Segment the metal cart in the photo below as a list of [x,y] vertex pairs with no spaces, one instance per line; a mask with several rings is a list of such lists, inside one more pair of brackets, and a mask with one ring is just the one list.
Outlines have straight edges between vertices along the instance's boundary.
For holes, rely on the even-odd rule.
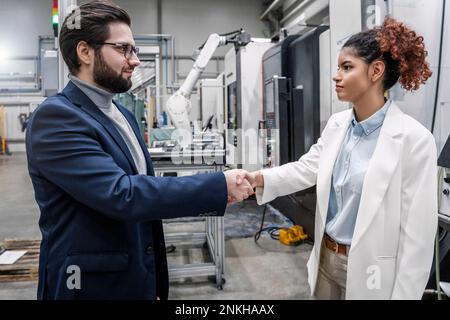
[[[212,259],[212,262],[178,265],[169,265],[169,279],[173,280],[190,277],[209,276],[214,276],[218,290],[222,290],[225,282],[224,275],[224,222],[223,217],[217,217],[207,216],[201,218],[205,223],[205,227],[204,232],[184,233],[166,233],[165,236],[166,245],[173,245],[181,243],[187,243],[191,245],[205,245],[207,248]],[[156,176],[161,176],[165,173],[194,171],[195,172],[218,172],[223,171],[225,165],[216,163],[210,164],[173,164],[173,154],[162,152],[150,152],[154,160],[153,161]],[[189,221],[189,218],[164,220],[164,223],[172,223],[182,221]],[[187,155],[183,153],[183,157],[197,156],[202,154],[197,151]],[[225,155],[224,151],[220,151],[217,155]],[[198,217],[191,220],[198,221]]]

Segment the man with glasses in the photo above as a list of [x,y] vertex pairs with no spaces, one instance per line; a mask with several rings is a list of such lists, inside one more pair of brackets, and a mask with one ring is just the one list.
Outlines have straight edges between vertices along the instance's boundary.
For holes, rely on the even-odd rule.
[[[225,173],[204,174],[187,177],[154,177],[152,162],[133,115],[113,100],[114,95],[129,90],[132,85],[131,78],[133,71],[140,63],[130,27],[130,18],[124,10],[109,2],[95,1],[82,5],[69,16],[62,26],[59,39],[61,53],[70,71],[70,81],[63,91],[43,102],[32,115],[28,125],[26,140],[28,166],[41,214],[39,224],[42,234],[40,257],[38,299],[168,299],[168,276],[164,238],[161,220],[186,216],[224,215],[227,199],[243,200],[254,192],[249,183],[241,178],[246,174],[243,170],[232,170]],[[80,18],[80,28],[73,28],[69,21]]]

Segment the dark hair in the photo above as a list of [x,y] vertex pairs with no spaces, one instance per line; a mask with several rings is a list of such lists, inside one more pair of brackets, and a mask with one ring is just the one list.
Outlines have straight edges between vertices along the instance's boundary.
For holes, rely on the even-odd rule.
[[[130,26],[131,20],[128,14],[120,7],[109,1],[93,1],[80,6],[67,16],[61,28],[59,39],[59,45],[62,56],[72,74],[78,71],[81,65],[79,61],[76,48],[80,41],[84,41],[93,48],[97,52],[100,47],[99,43],[106,41],[109,36],[109,23],[116,22],[122,22]],[[76,21],[79,21],[79,26],[76,25]]]
[[417,36],[415,32],[410,29],[402,23],[388,16],[381,27],[377,27],[354,35],[347,40],[343,47],[354,49],[356,55],[364,60],[368,64],[380,58],[386,65],[383,81],[384,90],[388,90],[392,87],[399,81],[403,88],[409,91],[417,90],[432,74],[426,59],[428,53],[425,49],[424,40],[422,36]]

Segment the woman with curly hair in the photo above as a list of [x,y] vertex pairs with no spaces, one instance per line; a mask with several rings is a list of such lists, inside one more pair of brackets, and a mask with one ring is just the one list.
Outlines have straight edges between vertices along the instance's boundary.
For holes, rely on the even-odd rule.
[[352,103],[351,109],[335,114],[330,118],[317,143],[297,161],[275,168],[249,173],[246,178],[256,186],[258,204],[266,203],[277,197],[289,194],[317,185],[317,202],[315,224],[315,244],[308,263],[308,279],[312,294],[319,299],[421,299],[430,273],[433,257],[434,240],[437,227],[437,179],[436,148],[433,135],[417,121],[402,112],[394,102],[385,98],[385,92],[399,82],[408,91],[417,90],[432,74],[426,61],[427,52],[424,46],[424,39],[402,23],[388,17],[381,27],[359,33],[349,38],[340,51],[337,72],[334,78],[338,99]]

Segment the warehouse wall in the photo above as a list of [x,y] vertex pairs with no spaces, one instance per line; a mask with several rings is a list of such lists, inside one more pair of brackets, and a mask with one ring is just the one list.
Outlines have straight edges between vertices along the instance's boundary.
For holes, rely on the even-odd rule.
[[[255,37],[263,37],[264,24],[258,19],[262,9],[262,0],[251,0],[247,1],[233,0],[226,1],[216,0],[192,0],[188,1],[162,0],[162,28],[161,33],[174,35],[175,41],[175,55],[186,55],[191,56],[196,48],[204,42],[211,33],[224,33],[243,28]],[[116,0],[117,3],[129,12],[133,20],[133,30],[135,34],[157,33],[156,1],[136,0],[132,1]],[[176,70],[176,82],[181,83],[191,69],[193,62],[188,60],[182,60],[177,63]],[[215,62],[210,62],[204,74],[214,74],[218,69],[223,71],[223,61],[217,66]],[[217,49],[214,56],[224,56],[230,45]],[[165,83],[164,76],[162,73],[163,83]]]
[[[258,19],[262,9],[262,0],[249,0],[245,1],[235,0],[191,0],[187,1],[169,0],[162,0],[162,33],[173,34],[176,39],[177,54],[191,54],[193,48],[202,43],[211,32],[225,32],[243,27],[253,35],[257,37],[263,36],[264,24]],[[51,21],[51,0],[0,0],[0,47],[4,46],[12,53],[16,55],[37,55],[37,36],[52,34]],[[115,2],[129,12],[133,20],[133,30],[135,34],[157,33],[156,6],[156,0],[117,0]],[[218,54],[224,55],[225,50],[219,50]],[[87,1],[78,1],[82,3]]]
[[[439,47],[440,42],[443,0],[393,0],[393,16],[398,19],[405,22],[419,34],[423,36],[426,47],[428,51],[428,59],[433,75],[421,89],[414,93],[406,93],[397,86],[394,91],[396,100],[402,110],[416,119],[431,130],[438,75]],[[450,84],[450,57],[449,52],[450,34],[449,30],[450,22],[450,4],[447,0],[446,15],[446,24],[443,41],[443,48],[441,72],[440,91],[438,98],[438,104],[436,121],[434,130],[438,151],[441,150],[450,132],[450,97],[448,88]]]
[[[48,0],[22,0],[18,1],[10,0],[0,0],[0,52],[4,51],[7,55],[16,56],[37,56],[38,50],[38,35],[48,35],[52,34],[51,19],[51,9],[52,3]],[[0,73],[11,72],[34,72],[34,64],[21,62],[22,63],[0,62]]]
[[[162,28],[161,33],[172,34],[175,38],[175,55],[192,55],[193,51],[213,32],[223,33],[238,29],[242,27],[256,37],[262,37],[265,26],[258,18],[262,10],[262,0],[249,0],[245,1],[235,0],[190,0],[186,1],[168,0],[162,0]],[[38,35],[52,35],[51,16],[52,0],[0,0],[0,50],[15,56],[38,56]],[[115,2],[129,13],[132,19],[132,29],[135,34],[157,34],[157,14],[156,0],[116,0]],[[17,140],[23,139],[24,135],[20,130],[17,118],[20,112],[24,112],[23,107],[8,107],[7,112],[7,138]],[[35,65],[31,62],[2,63],[0,60],[0,73],[19,72],[35,72]],[[188,60],[178,64],[178,72],[182,79],[191,68],[193,62]],[[230,47],[219,48],[215,55],[223,56]],[[10,145],[13,151],[25,150],[23,145]],[[206,72],[216,71],[216,64],[211,62]],[[87,1],[78,1],[79,5]],[[218,66],[223,70],[223,63]]]
[[[214,32],[223,33],[237,29],[242,27],[256,37],[262,37],[265,26],[258,18],[262,10],[262,0],[249,0],[245,1],[237,0],[191,0],[187,1],[171,0],[162,0],[162,33],[174,35],[176,40],[176,54],[192,54],[194,48],[198,47],[206,39],[208,35]],[[115,2],[129,12],[133,20],[133,31],[137,34],[156,33],[157,29],[156,12],[156,1],[140,0],[116,0]],[[224,55],[226,51],[225,49],[219,49],[216,55]]]
[[[256,37],[262,37],[265,26],[258,18],[262,10],[262,0],[249,0],[245,1],[235,0],[222,1],[218,0],[192,0],[186,1],[162,0],[162,33],[175,35],[176,54],[183,55],[191,55],[194,49],[205,40],[210,33],[216,32],[223,33],[242,27]],[[0,0],[0,51],[4,50],[9,54],[17,56],[37,56],[37,39],[39,35],[52,35],[51,20],[51,8],[52,2],[48,0]],[[156,5],[156,0],[117,0],[115,2],[129,12],[133,20],[133,30],[135,34],[152,34],[157,32]],[[18,71],[23,72],[32,71],[33,66],[21,67],[19,71],[17,66],[11,64],[5,65],[0,63],[0,73]],[[221,47],[216,54],[223,56],[227,49]],[[78,1],[79,5],[87,1]]]
[[[195,49],[204,42],[210,33],[223,33],[243,28],[255,37],[263,37],[264,24],[259,20],[259,16],[262,11],[262,0],[250,0],[246,1],[234,0],[191,0],[187,1],[167,0],[162,0],[162,28],[161,33],[174,35],[175,39],[175,55],[192,55]],[[135,34],[157,34],[157,9],[156,0],[115,0],[114,2],[126,10],[132,18],[132,29]],[[189,71],[192,65],[192,61],[181,61],[177,66],[181,79]],[[224,56],[229,47],[218,48],[215,54],[217,56]],[[205,72],[216,72],[216,64],[211,62]],[[79,5],[87,1],[78,1]],[[219,68],[223,69],[223,64],[220,64]]]

